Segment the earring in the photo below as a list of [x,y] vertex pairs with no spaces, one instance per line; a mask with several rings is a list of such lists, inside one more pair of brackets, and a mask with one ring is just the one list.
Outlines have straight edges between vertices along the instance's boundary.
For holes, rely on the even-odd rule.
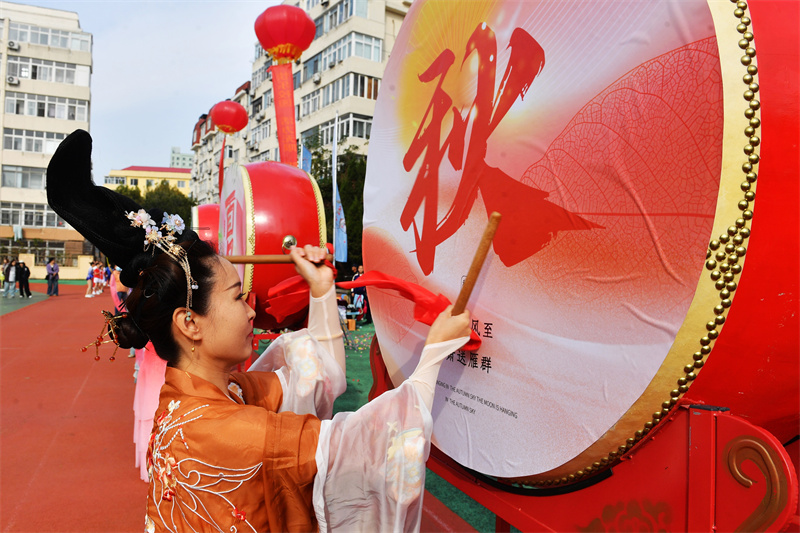
[[193,338],[193,341],[191,351],[194,355],[195,352],[195,341]]
[[191,310],[188,310],[187,308],[187,313],[185,319],[186,322],[190,321],[192,317]]

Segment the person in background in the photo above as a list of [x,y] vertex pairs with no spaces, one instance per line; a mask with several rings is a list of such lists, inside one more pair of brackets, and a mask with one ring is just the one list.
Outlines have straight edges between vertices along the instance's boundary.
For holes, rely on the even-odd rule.
[[93,276],[94,260],[90,265],[86,276],[87,286],[85,296],[85,298],[89,298],[93,297]]
[[18,273],[20,298],[32,298],[29,283],[30,271],[29,267],[26,266],[24,261],[20,261],[17,273]]
[[93,296],[97,296],[102,294],[103,290],[103,276],[102,263],[99,261],[95,261],[93,264]]
[[16,260],[12,259],[4,268],[4,291],[3,298],[13,298],[16,293],[16,285],[18,277],[18,268]]
[[59,270],[59,266],[55,258],[50,258],[46,267],[47,273],[47,279],[48,283],[47,294],[49,296],[58,296],[58,288]]
[[[366,287],[357,287],[353,289],[355,306],[360,310],[362,309],[366,309],[364,320],[368,323],[372,323],[371,312],[368,303],[367,292]],[[353,279],[354,282],[364,274],[364,268],[362,264],[357,267],[357,272]]]
[[124,311],[124,304],[130,289],[121,282],[120,277],[121,268],[119,266],[115,266],[115,268],[112,274],[113,280],[112,284],[115,286],[115,291],[119,302],[116,306],[118,312],[121,313]]

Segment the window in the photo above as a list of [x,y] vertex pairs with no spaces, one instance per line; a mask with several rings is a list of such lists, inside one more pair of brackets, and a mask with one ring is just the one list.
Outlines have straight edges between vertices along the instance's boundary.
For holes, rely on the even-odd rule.
[[186,186],[186,181],[182,180],[178,180],[177,183],[177,187],[180,188],[185,188]]
[[354,74],[354,90],[353,95],[374,100],[377,99],[379,84],[379,79],[359,74]]
[[264,108],[271,107],[273,104],[273,96],[272,89],[269,89],[264,93],[263,98],[263,102]]
[[38,131],[4,128],[3,145],[3,149],[27,152],[32,152],[48,154],[53,154],[58,145],[67,135],[60,133]]
[[293,88],[296,90],[300,88],[302,83],[301,76],[302,72],[298,70],[298,71],[293,74]]
[[9,56],[7,63],[7,75],[21,78],[76,85],[89,87],[90,78],[90,67],[86,66],[18,56]]
[[271,134],[271,120],[264,120],[259,126],[255,127],[252,131],[252,135],[251,139],[254,143],[258,143],[263,140],[269,138]]
[[7,187],[35,189],[45,189],[45,169],[41,168],[2,165],[2,186]]
[[39,27],[32,25],[16,23],[9,23],[9,40],[21,42],[26,42],[60,48],[69,49],[75,51],[89,51],[91,46],[91,35],[66,31]]
[[116,185],[125,185],[126,181],[126,178],[124,177],[109,176],[105,176],[104,181],[105,184]]
[[318,18],[314,20],[315,26],[315,34],[314,39],[316,39],[320,37],[324,34],[324,17],[318,17]]
[[304,82],[312,78],[314,74],[321,72],[321,58],[322,54],[317,54],[312,57],[303,64],[303,80]]
[[259,68],[253,73],[252,78],[252,82],[251,86],[255,88],[265,81],[271,79],[271,74],[269,70],[272,65],[272,60],[269,58],[267,58],[265,65]]
[[37,227],[65,227],[65,223],[47,204],[34,204],[22,203],[0,202],[0,224],[7,225],[21,224],[22,226]]
[[[336,4],[314,20],[315,26],[315,39],[319,38],[342,24],[354,15],[359,17],[366,18],[368,14],[368,0],[342,0]],[[315,0],[314,6],[319,1]]]
[[129,184],[131,185],[129,186],[138,186],[138,178],[130,178]]
[[146,187],[149,188],[154,186],[154,180],[152,179],[147,179],[146,182]]
[[260,98],[255,99],[252,104],[252,115],[255,115],[261,111],[262,107],[262,97],[258,97]]
[[353,55],[381,63],[381,39],[362,34],[356,33],[354,35],[355,46]]

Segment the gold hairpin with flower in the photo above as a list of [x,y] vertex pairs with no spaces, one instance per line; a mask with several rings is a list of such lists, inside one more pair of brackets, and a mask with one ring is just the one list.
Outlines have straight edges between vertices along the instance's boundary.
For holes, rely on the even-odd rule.
[[181,234],[185,228],[184,220],[178,215],[164,213],[160,227],[143,208],[137,212],[131,211],[126,213],[126,217],[131,221],[131,226],[145,229],[144,250],[147,251],[151,245],[160,249],[174,259],[185,271],[187,279],[187,310],[186,321],[191,321],[192,289],[199,289],[191,274],[190,267],[186,251],[180,246],[175,243],[176,239],[175,234]]

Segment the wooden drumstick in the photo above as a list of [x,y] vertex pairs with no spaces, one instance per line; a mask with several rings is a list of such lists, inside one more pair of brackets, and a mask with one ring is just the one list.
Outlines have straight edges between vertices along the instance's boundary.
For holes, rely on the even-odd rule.
[[[272,254],[274,255],[260,255],[238,256],[223,256],[229,261],[234,264],[289,264],[293,262],[289,255]],[[333,255],[329,254],[328,253],[327,260],[333,263]]]
[[473,260],[463,285],[451,312],[453,316],[463,313],[474,287],[492,243],[495,234],[501,218],[501,213],[493,212],[490,216],[481,240],[473,258]]

